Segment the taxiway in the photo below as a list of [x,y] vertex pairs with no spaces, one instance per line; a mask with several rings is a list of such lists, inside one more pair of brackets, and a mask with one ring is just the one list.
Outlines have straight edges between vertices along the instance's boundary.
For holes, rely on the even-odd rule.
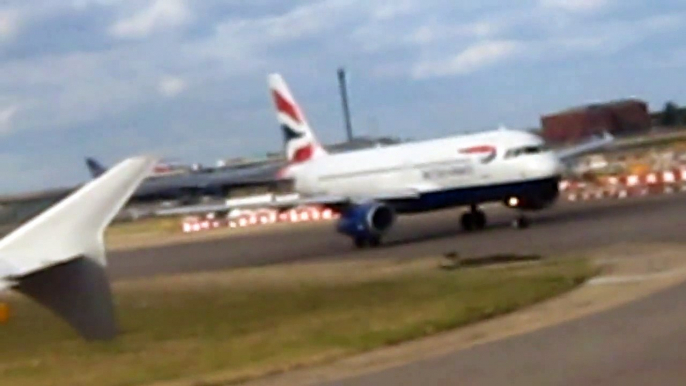
[[390,257],[399,258],[418,258],[454,251],[467,255],[481,255],[499,253],[536,253],[549,255],[575,252],[623,242],[680,242],[686,240],[686,194],[678,194],[619,200],[605,200],[582,202],[561,202],[555,207],[536,214],[531,228],[524,230],[512,229],[509,224],[515,213],[506,209],[489,210],[490,224],[488,229],[477,233],[463,233],[459,226],[460,210],[450,210],[401,218],[381,248],[360,250],[354,248],[348,238],[336,233],[332,223],[295,225],[291,228],[270,229],[266,227],[263,231],[217,239],[109,253],[109,273],[115,279],[194,272],[302,261],[361,258],[370,259]]

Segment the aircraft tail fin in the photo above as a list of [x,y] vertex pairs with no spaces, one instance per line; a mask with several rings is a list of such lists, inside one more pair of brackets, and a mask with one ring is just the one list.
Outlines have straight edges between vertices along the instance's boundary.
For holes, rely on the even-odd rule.
[[112,339],[116,334],[116,325],[109,284],[105,270],[106,262],[104,240],[104,230],[125,204],[141,182],[150,172],[155,163],[154,159],[147,157],[134,157],[123,161],[97,178],[89,182],[66,198],[0,240],[0,282],[25,294],[51,310],[70,324],[86,339]]
[[87,157],[86,160],[86,164],[92,177],[93,178],[97,178],[106,172],[107,169],[94,158],[92,157]]
[[269,74],[268,81],[270,91],[277,113],[277,119],[283,133],[287,158],[290,163],[298,163],[307,161],[327,154],[316,138],[299,105],[293,96],[286,82],[280,74]]

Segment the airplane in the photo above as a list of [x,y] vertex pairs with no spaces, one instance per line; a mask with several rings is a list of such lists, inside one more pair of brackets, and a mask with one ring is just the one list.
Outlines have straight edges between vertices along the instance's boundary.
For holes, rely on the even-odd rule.
[[[505,129],[474,133],[335,154],[328,153],[317,140],[306,118],[281,74],[270,74],[267,80],[283,136],[288,163],[279,173],[279,178],[292,179],[295,192],[301,196],[298,200],[258,204],[281,210],[303,205],[318,205],[330,208],[340,213],[336,230],[352,239],[355,246],[359,248],[380,246],[383,236],[391,229],[399,215],[412,214],[457,207],[469,207],[461,218],[461,226],[468,231],[484,229],[488,219],[480,206],[492,202],[501,203],[519,212],[512,224],[518,228],[526,228],[530,223],[525,213],[545,209],[554,204],[559,196],[559,184],[564,168],[562,160],[606,146],[615,139],[608,133],[585,144],[556,153],[548,149],[542,137],[529,132]],[[197,207],[203,211],[213,210],[212,206]],[[188,207],[185,213],[190,213],[194,208]],[[213,209],[220,210],[221,204]]]
[[[225,198],[229,190],[233,188],[269,184],[278,182],[274,177],[281,166],[269,164],[249,169],[227,169],[205,172],[193,172],[163,175],[152,175],[144,181],[131,198],[132,202],[156,202],[164,200],[172,200],[179,201],[183,204],[194,204],[204,197]],[[92,177],[96,178],[108,169],[92,157],[86,157],[86,164]]]
[[108,340],[117,335],[117,329],[110,287],[105,270],[106,256],[103,235],[105,229],[121,209],[144,178],[148,176],[157,161],[150,157],[139,156],[124,160],[99,177],[87,183],[64,199],[49,208],[0,240],[0,290],[15,290],[29,297],[50,310],[69,324],[86,340]]

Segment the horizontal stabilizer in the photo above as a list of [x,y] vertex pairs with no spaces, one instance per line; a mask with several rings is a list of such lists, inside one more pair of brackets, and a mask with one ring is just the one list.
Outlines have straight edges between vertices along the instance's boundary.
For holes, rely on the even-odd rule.
[[141,182],[150,172],[155,163],[154,159],[146,157],[138,157],[125,160],[90,182],[7,236],[0,241],[0,285],[10,285],[49,308],[66,320],[87,339],[104,339],[113,337],[114,322],[111,297],[105,270],[104,230],[128,200]]

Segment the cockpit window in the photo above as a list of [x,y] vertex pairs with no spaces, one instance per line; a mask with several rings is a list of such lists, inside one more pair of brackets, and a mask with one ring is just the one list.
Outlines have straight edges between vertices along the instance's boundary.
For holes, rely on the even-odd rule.
[[530,146],[525,146],[513,149],[508,150],[505,155],[505,159],[518,157],[524,155],[538,154],[547,151],[546,145],[528,145]]

